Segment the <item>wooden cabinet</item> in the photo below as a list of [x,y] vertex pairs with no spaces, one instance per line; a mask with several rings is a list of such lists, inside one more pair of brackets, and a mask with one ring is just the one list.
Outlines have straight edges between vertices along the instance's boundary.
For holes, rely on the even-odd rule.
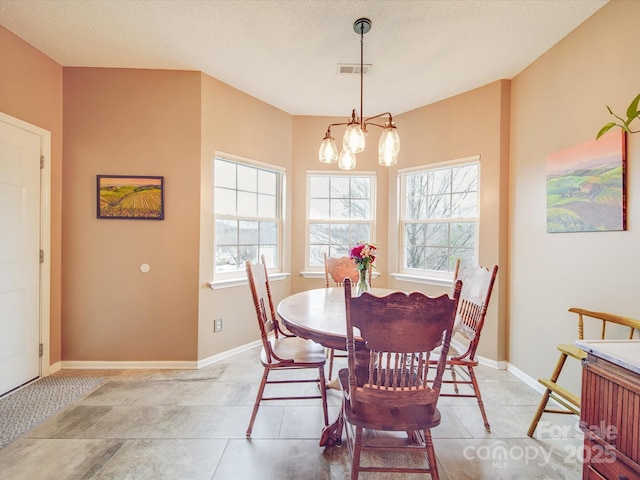
[[640,480],[640,375],[634,371],[589,353],[583,364],[581,417],[580,426],[585,434],[583,480],[601,479],[612,480]]

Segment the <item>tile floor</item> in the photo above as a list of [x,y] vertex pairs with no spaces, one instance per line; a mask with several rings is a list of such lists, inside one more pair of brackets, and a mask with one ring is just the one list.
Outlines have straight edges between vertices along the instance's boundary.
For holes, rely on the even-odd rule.
[[[103,376],[106,381],[89,395],[55,414],[0,451],[0,480],[70,480],[143,479],[156,480],[349,479],[350,461],[347,446],[326,448],[317,446],[323,418],[318,400],[264,403],[260,408],[251,439],[246,439],[245,434],[262,370],[256,348],[200,370],[62,370],[55,375]],[[577,427],[577,417],[568,415],[544,415],[534,440],[525,435],[541,395],[507,372],[479,366],[477,373],[493,432],[485,432],[475,399],[441,397],[439,405],[443,419],[441,425],[432,430],[442,480],[503,479],[581,479],[582,436]],[[360,479],[385,479],[424,478],[416,475],[362,473]],[[329,391],[330,418],[334,418],[340,407],[340,392]]]

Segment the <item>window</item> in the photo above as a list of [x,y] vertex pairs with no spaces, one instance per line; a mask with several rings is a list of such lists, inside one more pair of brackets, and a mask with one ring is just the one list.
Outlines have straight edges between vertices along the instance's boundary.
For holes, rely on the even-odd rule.
[[244,275],[246,261],[257,262],[263,254],[268,267],[277,270],[281,268],[282,193],[283,189],[284,170],[248,161],[216,157],[214,161],[214,203],[215,225],[215,273],[223,277]]
[[331,257],[348,255],[351,247],[361,241],[372,241],[375,230],[375,174],[346,175],[342,174],[312,173],[307,174],[307,226],[308,244],[307,267],[311,268],[324,266],[324,253]]
[[401,258],[400,262],[402,273],[424,275],[444,276],[453,271],[457,257],[464,264],[476,264],[477,253],[479,157],[473,157],[474,161],[445,166],[415,169],[400,174],[401,209],[400,232]]

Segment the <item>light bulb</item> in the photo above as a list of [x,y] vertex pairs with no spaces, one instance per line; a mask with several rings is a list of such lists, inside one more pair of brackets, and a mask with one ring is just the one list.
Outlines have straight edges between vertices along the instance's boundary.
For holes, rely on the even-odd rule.
[[385,166],[390,166],[396,164],[400,147],[400,141],[395,124],[391,123],[392,124],[387,123],[379,140],[378,151],[379,149],[379,164]]
[[321,143],[319,150],[319,158],[320,162],[327,163],[335,163],[338,159],[338,152],[336,144],[334,139],[328,132],[327,134]]
[[365,147],[365,135],[359,123],[353,123],[348,125],[345,132],[343,140],[343,149],[350,153],[355,154],[364,151]]
[[355,168],[356,164],[356,158],[354,154],[350,152],[347,152],[344,148],[340,153],[338,160],[338,167],[343,170],[351,170]]

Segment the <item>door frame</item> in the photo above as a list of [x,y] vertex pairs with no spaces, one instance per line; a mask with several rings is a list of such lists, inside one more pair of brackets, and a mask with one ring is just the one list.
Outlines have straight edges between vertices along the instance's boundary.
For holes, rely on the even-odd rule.
[[49,375],[50,371],[50,295],[51,269],[51,136],[51,132],[6,114],[0,112],[0,121],[34,134],[40,137],[40,153],[42,159],[40,173],[40,233],[39,237],[40,249],[44,254],[44,260],[40,263],[39,280],[40,285],[39,292],[39,335],[42,346],[42,355],[39,359],[40,369],[40,378]]

